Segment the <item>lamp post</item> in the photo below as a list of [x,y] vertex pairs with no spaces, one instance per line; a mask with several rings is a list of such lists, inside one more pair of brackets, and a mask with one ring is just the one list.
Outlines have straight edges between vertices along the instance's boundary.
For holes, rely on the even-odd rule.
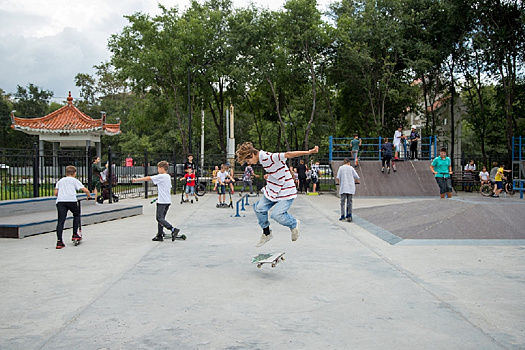
[[188,147],[189,153],[192,153],[192,125],[191,104],[191,89],[190,91],[191,75],[190,69],[188,66],[188,83],[187,87],[188,101],[188,121],[189,125],[188,138]]

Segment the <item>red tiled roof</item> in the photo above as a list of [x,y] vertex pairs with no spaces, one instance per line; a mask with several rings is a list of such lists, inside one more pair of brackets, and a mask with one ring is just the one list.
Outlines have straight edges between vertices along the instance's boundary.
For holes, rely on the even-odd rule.
[[434,102],[432,106],[428,106],[426,111],[430,112],[433,110],[435,111],[442,107],[448,100],[451,97],[449,96],[442,98]]
[[43,133],[83,133],[95,131],[102,131],[108,135],[115,135],[120,133],[120,122],[117,124],[105,124],[105,118],[97,119],[92,118],[82,112],[72,104],[71,92],[67,99],[69,104],[43,117],[35,118],[21,118],[12,116],[13,122],[11,126],[15,130],[36,132]]

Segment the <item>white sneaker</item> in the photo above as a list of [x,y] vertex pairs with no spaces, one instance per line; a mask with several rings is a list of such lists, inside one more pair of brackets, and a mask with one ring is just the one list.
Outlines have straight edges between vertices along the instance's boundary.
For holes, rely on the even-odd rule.
[[291,237],[292,241],[296,241],[299,237],[300,220],[296,220],[297,222],[297,224],[295,228],[291,229]]
[[273,237],[271,230],[269,235],[262,234],[260,241],[256,244],[256,247],[260,247],[264,245],[266,243],[273,238]]

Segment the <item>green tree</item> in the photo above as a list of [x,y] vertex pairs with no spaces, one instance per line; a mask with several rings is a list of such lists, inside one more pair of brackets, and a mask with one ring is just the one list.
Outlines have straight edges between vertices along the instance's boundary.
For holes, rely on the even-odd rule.
[[49,101],[53,94],[51,91],[42,89],[31,83],[25,88],[17,85],[17,91],[14,95],[15,101],[13,105],[17,112],[16,114],[25,117],[41,117],[45,115],[48,107]]

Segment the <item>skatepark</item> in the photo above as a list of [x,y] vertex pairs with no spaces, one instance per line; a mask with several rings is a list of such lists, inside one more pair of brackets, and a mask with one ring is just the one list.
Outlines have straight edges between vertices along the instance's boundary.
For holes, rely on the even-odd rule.
[[[354,223],[338,221],[339,199],[332,193],[318,196],[299,195],[290,211],[302,221],[299,241],[291,242],[289,230],[271,222],[275,238],[260,248],[254,248],[261,232],[251,206],[237,218],[233,209],[215,209],[216,195],[207,194],[196,204],[179,204],[175,195],[167,218],[189,237],[186,241],[152,242],[156,227],[154,207],[148,199],[128,199],[125,204],[144,206],[142,215],[85,226],[83,243],[76,248],[68,241],[65,249],[55,250],[55,232],[22,238],[0,240],[1,281],[0,349],[285,349],[521,349],[525,347],[524,321],[525,317],[525,263],[523,235],[505,235],[507,224],[524,226],[525,201],[515,197],[478,199],[479,194],[463,194],[450,200],[440,200],[434,197],[383,197],[357,196],[354,201]],[[463,224],[470,215],[474,223],[480,217],[474,207],[495,201],[512,217],[503,217],[493,236],[477,235],[479,228]],[[250,261],[257,253],[286,252],[286,260],[272,268],[267,264],[259,269]],[[479,212],[489,215],[492,206]],[[453,215],[447,208],[462,211]]]

